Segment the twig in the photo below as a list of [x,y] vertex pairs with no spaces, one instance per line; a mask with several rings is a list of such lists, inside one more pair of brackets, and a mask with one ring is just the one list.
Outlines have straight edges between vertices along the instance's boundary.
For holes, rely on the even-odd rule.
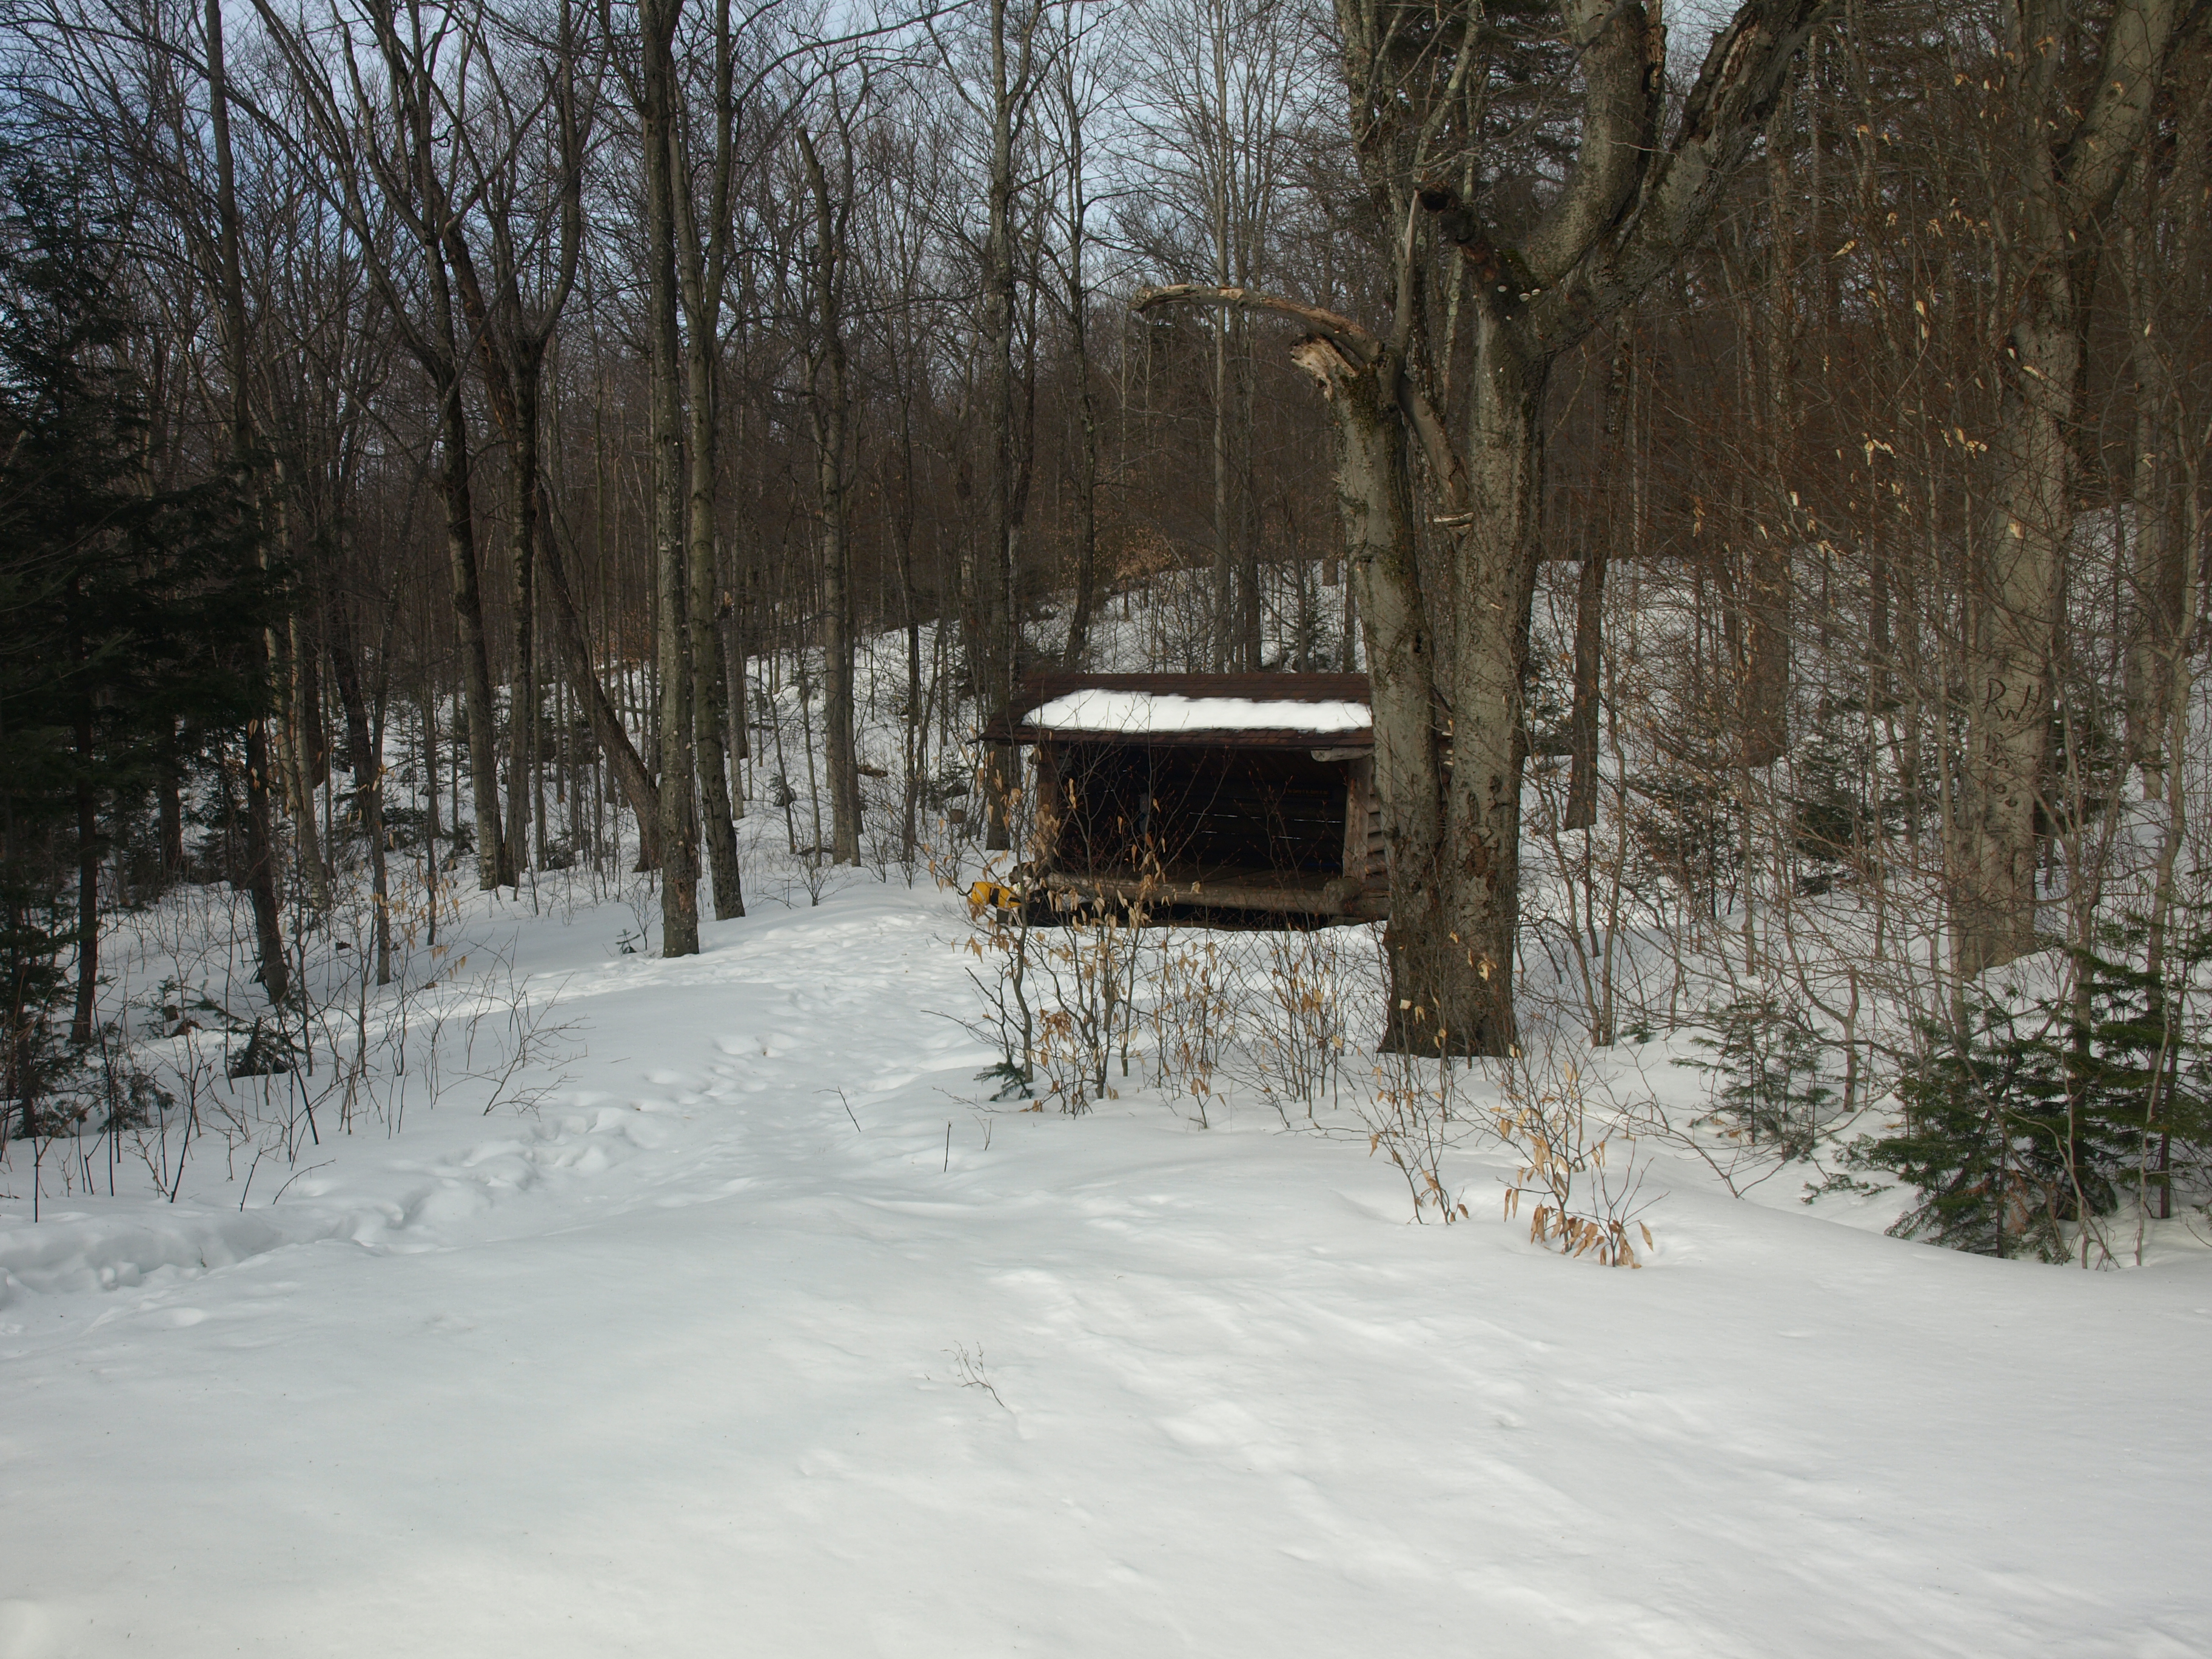
[[984,1352],[980,1345],[972,1357],[963,1345],[946,1352],[955,1358],[962,1388],[980,1388],[1011,1415],[1011,1410],[988,1378],[984,1360]]

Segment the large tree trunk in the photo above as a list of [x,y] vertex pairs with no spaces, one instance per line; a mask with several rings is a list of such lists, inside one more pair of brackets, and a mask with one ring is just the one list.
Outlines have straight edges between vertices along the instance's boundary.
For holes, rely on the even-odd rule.
[[1584,831],[1596,827],[1601,729],[1600,686],[1602,647],[1602,616],[1608,550],[1601,544],[1584,548],[1578,580],[1573,649],[1573,681],[1570,724],[1571,778],[1562,818],[1563,829]]
[[[1391,1045],[1416,1051],[1504,1055],[1516,1041],[1512,993],[1522,768],[1527,742],[1522,690],[1540,545],[1541,403],[1551,363],[1675,264],[1705,229],[1724,181],[1765,125],[1819,0],[1749,0],[1718,35],[1671,136],[1663,124],[1664,34],[1638,1],[1562,0],[1557,21],[1576,51],[1584,85],[1578,151],[1557,196],[1513,246],[1472,203],[1431,174],[1430,147],[1455,106],[1423,106],[1445,77],[1424,52],[1409,55],[1400,13],[1382,0],[1336,0],[1343,66],[1361,173],[1393,238],[1396,312],[1389,343],[1329,313],[1237,289],[1153,289],[1138,305],[1189,301],[1293,315],[1317,328],[1296,354],[1333,395],[1340,440],[1339,486],[1367,640],[1377,745],[1376,782],[1391,846]],[[1462,450],[1419,388],[1443,377],[1408,374],[1404,354],[1439,349],[1426,334],[1426,223],[1459,250],[1473,278],[1479,323],[1468,426]],[[1450,752],[1448,783],[1437,750],[1434,668],[1410,528],[1407,451],[1415,443],[1450,540],[1450,681],[1442,708]],[[1438,52],[1492,50],[1473,10],[1454,14],[1433,43]]]
[[380,986],[391,981],[391,945],[386,836],[382,805],[382,763],[378,723],[374,723],[363,684],[359,641],[353,623],[341,603],[332,612],[331,663],[346,728],[349,758],[354,779],[356,804],[370,850],[376,981]]
[[798,137],[814,199],[816,248],[813,283],[817,332],[810,355],[811,424],[815,447],[823,593],[824,763],[831,796],[833,858],[837,863],[859,864],[860,796],[855,728],[855,651],[848,507],[845,469],[849,409],[847,353],[842,330],[840,263],[845,216],[833,198],[812,138],[802,130]]
[[738,96],[732,88],[735,61],[728,0],[719,0],[715,15],[714,142],[705,237],[696,218],[686,144],[680,130],[672,131],[671,207],[678,255],[680,293],[686,325],[684,369],[687,391],[690,475],[687,522],[692,708],[701,816],[710,869],[715,917],[725,921],[745,915],[730,780],[731,705],[720,625],[730,602],[721,589],[716,518],[720,328],[731,236],[730,192],[732,180]]
[[1390,976],[1384,1048],[1401,1052],[1435,1052],[1450,1029],[1443,1011],[1460,1001],[1443,991],[1455,951],[1444,866],[1444,742],[1438,719],[1434,645],[1419,584],[1406,435],[1397,400],[1402,364],[1387,350],[1364,360],[1357,343],[1316,337],[1300,343],[1292,356],[1320,385],[1332,408],[1338,443],[1337,489],[1347,562],[1366,648],[1373,717],[1375,786],[1382,802],[1391,902],[1385,946]]
[[2079,363],[2072,319],[2050,302],[2065,300],[2063,274],[2053,273],[2044,295],[2013,331],[1995,448],[2000,477],[1998,504],[1974,551],[1968,748],[1952,908],[1956,971],[1968,978],[2035,949],[2037,809],[2047,769],[2052,708],[2052,652],[2069,526],[2070,459],[2063,423]]
[[730,721],[720,629],[722,607],[714,523],[716,447],[713,360],[703,331],[695,327],[687,346],[687,375],[691,383],[689,417],[691,441],[688,535],[692,668],[696,681],[693,700],[696,767],[702,798],[700,805],[716,920],[728,920],[745,915],[732,798],[728,749],[725,738]]
[[1080,670],[1087,649],[1097,593],[1097,506],[1098,465],[1098,434],[1088,343],[1088,287],[1085,277],[1087,207],[1085,178],[1085,115],[1075,93],[1072,70],[1063,64],[1060,88],[1068,137],[1067,259],[1066,303],[1079,425],[1075,512],[1076,565],[1073,597],[1063,659],[1066,668]]
[[[2036,948],[2037,808],[2048,764],[2054,693],[2052,654],[2066,587],[2065,554],[2073,531],[2073,451],[2087,319],[2080,293],[2089,245],[2109,213],[2148,125],[2155,92],[2173,45],[2179,0],[2120,0],[2103,31],[2096,70],[2075,124],[2065,42],[2081,22],[2057,0],[2023,0],[2013,14],[2008,63],[2022,191],[2009,222],[1995,228],[2021,276],[1993,355],[2002,394],[1992,447],[1996,477],[1995,504],[1972,556],[1965,794],[1952,860],[1954,966],[1968,979]],[[2200,5],[2191,15],[2197,28],[2208,15]]]
[[495,695],[482,603],[473,510],[471,442],[462,384],[462,359],[447,245],[447,228],[457,221],[437,168],[433,115],[437,96],[419,52],[411,52],[388,12],[378,11],[373,21],[409,130],[410,178],[392,184],[395,194],[404,185],[415,193],[411,217],[422,261],[428,307],[425,331],[410,343],[431,381],[438,408],[439,464],[435,477],[445,510],[451,596],[459,632],[463,697],[471,749],[470,767],[479,884],[486,891],[516,882],[501,814]]
[[180,878],[184,872],[185,860],[183,830],[182,782],[180,770],[173,762],[164,761],[161,764],[156,781],[158,836],[160,864],[165,882]]
[[[1013,217],[1016,114],[1028,94],[1036,14],[1024,18],[1017,38],[1009,40],[1008,0],[989,0],[992,128],[987,196],[988,228],[984,258],[985,441],[989,447],[982,544],[974,575],[980,627],[969,643],[980,711],[988,717],[1011,702],[1016,689],[1020,639],[1013,501],[1015,489],[1013,349],[1016,319],[1016,274]],[[1012,803],[1017,783],[1013,749],[994,744],[987,756],[984,775],[987,848],[1004,851],[1012,845]]]
[[1538,514],[1542,404],[1549,359],[1524,359],[1502,329],[1483,314],[1467,470],[1471,520],[1454,547],[1455,645],[1449,700],[1452,763],[1446,836],[1453,953],[1438,975],[1436,994],[1451,1032],[1451,1052],[1495,1054],[1508,1053],[1516,1036],[1512,995],[1518,892],[1521,785],[1528,744],[1524,690],[1533,599],[1540,553]]
[[[1230,316],[1224,308],[1214,316],[1212,386],[1213,410],[1211,455],[1212,470],[1212,599],[1213,634],[1211,666],[1218,672],[1248,665],[1239,662],[1240,623],[1236,580],[1237,567],[1231,521],[1230,431],[1229,346]],[[1230,281],[1224,256],[1217,261],[1217,282],[1225,287]]]
[[[536,558],[539,453],[538,441],[539,380],[533,365],[516,377],[516,428],[526,437],[511,450],[514,516],[509,551],[514,647],[509,677],[510,710],[507,792],[507,845],[518,873],[531,845],[532,788],[541,721],[536,634]],[[537,825],[541,855],[544,839],[542,821]]]
[[[501,817],[498,786],[499,754],[487,635],[483,613],[474,531],[468,430],[457,372],[436,388],[441,406],[438,483],[446,513],[446,534],[453,607],[459,631],[465,713],[470,744],[470,771],[479,886],[486,891],[514,883]],[[444,337],[452,341],[450,314]],[[432,249],[428,256],[436,264],[440,256]]]
[[[252,441],[247,374],[248,353],[221,0],[208,0],[205,10],[211,132],[216,160],[219,268],[217,276],[228,369],[231,378],[230,459],[242,475],[251,465]],[[289,988],[289,962],[283,944],[275,877],[275,838],[270,790],[271,762],[265,721],[258,716],[248,720],[245,732],[247,886],[255,926],[258,975],[272,1004],[283,1001]],[[269,666],[264,651],[259,667],[265,677]],[[265,559],[265,549],[257,547],[257,559]]]
[[676,88],[672,43],[681,0],[647,0],[640,16],[643,48],[641,137],[644,155],[653,501],[653,577],[658,610],[659,805],[664,956],[685,956],[699,951],[692,654],[685,562],[685,480],[682,449],[682,376],[675,257]]
[[725,737],[730,724],[719,630],[723,605],[715,528],[717,474],[716,320],[721,296],[720,282],[710,279],[697,235],[690,222],[688,187],[678,180],[682,289],[689,323],[684,360],[690,439],[687,532],[691,668],[695,680],[692,700],[696,771],[701,792],[700,809],[716,920],[730,920],[745,915],[730,783],[730,764]]
[[98,831],[97,797],[91,777],[94,763],[91,708],[88,703],[81,714],[76,732],[77,775],[74,784],[77,866],[76,986],[70,1040],[80,1046],[90,1044],[94,1032],[99,963],[99,878],[103,845]]
[[897,451],[899,460],[899,489],[891,526],[896,547],[904,626],[906,683],[902,722],[902,856],[911,863],[919,844],[919,821],[927,734],[927,712],[924,705],[920,621],[915,562],[916,467],[912,414],[914,389],[905,378],[895,337],[890,368],[897,410]]
[[[330,874],[316,821],[318,761],[321,741],[319,699],[314,691],[313,642],[304,629],[301,605],[289,608],[282,640],[273,654],[280,664],[283,738],[280,760],[294,816],[295,858],[307,888],[309,906],[318,914],[327,914],[331,902]],[[274,465],[275,493],[271,507],[278,528],[277,540],[288,560],[297,556],[290,525],[289,501],[295,486],[281,458]]]
[[855,645],[849,538],[842,460],[845,424],[841,372],[832,372],[834,408],[817,418],[817,477],[823,569],[824,762],[831,798],[833,856],[835,862],[858,865],[860,816],[855,726]]

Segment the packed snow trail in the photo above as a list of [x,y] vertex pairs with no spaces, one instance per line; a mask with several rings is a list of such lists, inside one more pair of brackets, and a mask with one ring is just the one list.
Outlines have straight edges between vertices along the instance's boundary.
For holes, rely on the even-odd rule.
[[1147,1096],[1078,1120],[975,1109],[978,1048],[939,1012],[964,1000],[953,914],[936,897],[869,887],[808,909],[710,927],[699,958],[608,957],[605,915],[523,927],[524,965],[570,979],[561,1006],[590,1048],[536,1115],[417,1112],[396,1139],[355,1136],[271,1207],[78,1200],[1,1229],[0,1656],[88,1655],[1352,1655],[1433,1647],[1501,1656],[2201,1655],[2212,1629],[2212,1436],[2202,1398],[2212,1345],[2212,1272],[2203,1257],[2104,1276],[1978,1260],[1727,1199],[1684,1170],[1654,1217],[1662,1248],[1647,1272],[1613,1272],[1541,1253],[1481,1204],[1488,1175],[1472,1164],[1473,1223],[1407,1226],[1402,1182],[1346,1142],[1283,1133],[1249,1113],[1200,1131]]

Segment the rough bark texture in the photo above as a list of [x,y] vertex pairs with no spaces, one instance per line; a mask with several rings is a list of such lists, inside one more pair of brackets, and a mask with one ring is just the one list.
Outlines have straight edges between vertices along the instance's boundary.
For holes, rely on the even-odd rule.
[[715,917],[724,921],[744,915],[741,876],[732,808],[726,745],[727,715],[718,636],[720,601],[714,518],[715,404],[711,340],[695,323],[686,339],[685,357],[690,438],[686,534],[690,667],[695,679],[691,703],[701,823],[707,848]]
[[1062,66],[1060,88],[1067,147],[1066,256],[1066,307],[1075,374],[1079,434],[1075,501],[1075,574],[1068,630],[1063,654],[1063,666],[1078,670],[1086,652],[1097,597],[1098,434],[1088,349],[1089,291],[1084,275],[1088,203],[1085,174],[1085,114],[1076,94],[1071,70]]
[[847,353],[842,332],[841,255],[850,198],[836,198],[811,136],[802,131],[798,137],[814,202],[816,248],[812,285],[816,331],[810,356],[811,410],[815,449],[823,605],[824,764],[832,805],[832,857],[837,863],[858,865],[860,805],[855,733],[854,617],[846,468],[849,408]]
[[1337,489],[1350,576],[1366,645],[1375,734],[1374,783],[1385,808],[1383,824],[1392,895],[1385,946],[1392,974],[1385,1047],[1416,1052],[1447,1042],[1462,1012],[1438,994],[1446,979],[1433,966],[1453,950],[1443,850],[1444,735],[1439,728],[1434,646],[1419,586],[1405,432],[1395,405],[1395,385],[1403,370],[1395,357],[1380,351],[1364,362],[1355,345],[1317,336],[1295,348],[1293,360],[1314,376],[1332,404],[1338,441]]
[[[2086,261],[2094,228],[2109,213],[2148,125],[2154,94],[2183,21],[2181,0],[2120,0],[2106,25],[2093,78],[2077,90],[2063,60],[2075,22],[2059,0],[2021,0],[2010,14],[2014,133],[2022,163],[2021,194],[2010,222],[1997,228],[2020,275],[1994,354],[2002,393],[1992,449],[1996,477],[1994,504],[1973,554],[1968,749],[1953,866],[1954,963],[1967,979],[2036,948],[2037,808],[2048,765],[2053,705],[2052,647],[2065,592],[2066,550],[2073,532],[2074,437],[2084,353]],[[2201,27],[2202,6],[2187,21]]]
[[464,710],[470,746],[469,769],[475,827],[479,887],[486,890],[513,884],[514,875],[507,854],[498,794],[498,752],[488,642],[483,612],[474,531],[468,430],[457,372],[437,388],[442,407],[437,480],[443,503],[452,603],[459,635]]
[[1533,595],[1538,567],[1537,516],[1541,436],[1540,411],[1549,360],[1524,358],[1486,313],[1481,325],[1467,468],[1469,524],[1455,545],[1453,626],[1456,631],[1449,700],[1453,761],[1448,799],[1447,836],[1452,929],[1466,963],[1449,963],[1442,979],[1451,988],[1455,1029],[1467,1033],[1466,1053],[1504,1054],[1514,1042],[1513,959],[1518,915],[1521,784],[1528,744],[1524,695]]
[[332,616],[331,666],[346,728],[348,760],[353,775],[355,802],[369,848],[376,982],[381,985],[391,982],[391,936],[380,749],[381,692],[379,697],[379,713],[374,722],[362,678],[362,655],[350,617],[342,605]]
[[691,435],[687,553],[690,588],[691,661],[696,681],[693,706],[701,817],[716,920],[733,919],[745,914],[731,792],[728,751],[725,738],[729,719],[719,629],[720,610],[714,518],[715,413],[713,361],[696,328],[687,343],[687,376],[693,385],[689,416]]
[[76,732],[77,776],[74,786],[77,864],[76,984],[70,1040],[79,1045],[88,1045],[94,1038],[99,968],[99,878],[104,846],[99,833],[96,797],[91,777],[94,758],[91,710],[88,703],[82,712]]
[[[514,608],[514,646],[509,679],[509,725],[507,837],[511,860],[519,872],[530,848],[532,787],[541,720],[537,649],[535,547],[539,483],[538,406],[539,379],[534,372],[516,376],[517,409],[516,430],[524,439],[511,449],[513,523],[509,533],[510,601]],[[538,825],[542,854],[543,822]]]
[[647,226],[647,349],[650,361],[653,573],[658,611],[659,799],[663,955],[672,957],[699,951],[692,654],[685,564],[685,489],[680,410],[682,376],[675,263],[676,79],[672,48],[679,0],[650,0],[639,14],[643,47],[641,120]]
[[726,606],[720,589],[716,520],[718,387],[720,318],[730,238],[729,205],[734,106],[729,12],[726,0],[716,13],[715,140],[707,236],[702,240],[693,210],[689,166],[676,168],[673,196],[685,330],[684,353],[690,465],[687,530],[691,667],[695,679],[692,706],[700,813],[717,921],[745,915],[726,739],[731,720],[719,626]]
[[[1513,965],[1518,900],[1520,799],[1527,741],[1522,691],[1540,542],[1541,410],[1552,363],[1678,260],[1703,233],[1722,186],[1764,126],[1820,0],[1751,0],[1717,36],[1672,138],[1663,143],[1664,34],[1641,4],[1569,0],[1559,7],[1561,31],[1574,48],[1583,84],[1580,143],[1562,189],[1516,245],[1489,221],[1483,203],[1428,177],[1431,143],[1459,106],[1480,33],[1473,13],[1453,13],[1442,33],[1417,31],[1389,0],[1337,0],[1354,149],[1372,200],[1404,233],[1395,251],[1397,311],[1388,340],[1316,309],[1235,289],[1156,289],[1139,306],[1188,301],[1298,316],[1316,329],[1300,357],[1332,392],[1350,546],[1396,545],[1377,519],[1389,477],[1409,500],[1410,454],[1418,450],[1433,523],[1446,532],[1446,587],[1428,596],[1411,552],[1386,562],[1373,554],[1353,583],[1370,654],[1378,748],[1377,790],[1393,842],[1391,1045],[1419,1051],[1504,1055],[1514,1044]],[[1408,354],[1437,349],[1425,334],[1425,223],[1465,260],[1474,305],[1476,357],[1464,432],[1455,437],[1419,390],[1441,374],[1416,369]],[[1410,661],[1413,641],[1435,676],[1424,616],[1450,633],[1449,684],[1435,683],[1419,717],[1407,704],[1408,677],[1383,654]],[[1383,759],[1384,730],[1401,753],[1442,709],[1452,760],[1424,775],[1414,755]],[[1436,98],[1442,51],[1468,54]]]
[[1603,597],[1607,557],[1602,546],[1593,546],[1584,550],[1578,581],[1574,642],[1573,691],[1570,725],[1571,773],[1561,826],[1568,830],[1589,830],[1596,825],[1600,749],[1600,686]]
[[[288,615],[280,647],[283,729],[282,763],[293,816],[295,860],[306,884],[310,908],[319,915],[327,914],[331,902],[330,874],[316,821],[318,775],[327,769],[317,764],[321,746],[320,718],[313,666],[318,653],[301,608],[295,605]],[[273,509],[278,529],[278,543],[289,559],[296,556],[290,529],[289,501],[294,487],[280,459],[272,468],[276,487]]]
[[[248,387],[246,328],[221,0],[207,0],[205,15],[211,129],[216,155],[219,268],[216,273],[231,398],[229,441],[232,464],[243,472],[251,464],[252,438]],[[259,976],[271,1003],[282,1003],[289,989],[289,963],[283,943],[275,878],[275,833],[270,787],[270,760],[265,721],[257,717],[248,721],[244,739],[247,886],[254,921]],[[265,650],[259,668],[267,672]]]
[[[1030,88],[1035,12],[1026,13],[1011,33],[1007,0],[989,0],[991,152],[987,191],[988,226],[984,259],[985,428],[988,448],[982,543],[975,562],[973,582],[978,623],[969,641],[979,706],[994,712],[1012,702],[1018,673],[1019,618],[1016,562],[1014,349],[1017,293],[1013,216],[1016,126]],[[995,744],[988,753],[983,780],[987,848],[1001,851],[1012,847],[1011,808],[1017,784],[1012,750]]]

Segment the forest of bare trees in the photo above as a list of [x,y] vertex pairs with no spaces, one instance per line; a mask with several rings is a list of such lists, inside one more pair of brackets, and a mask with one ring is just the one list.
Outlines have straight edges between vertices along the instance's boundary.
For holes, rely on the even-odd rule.
[[[390,864],[518,892],[551,868],[657,869],[661,951],[696,951],[701,918],[745,914],[738,823],[763,812],[815,864],[1020,835],[1021,780],[973,734],[1034,668],[1370,672],[1392,884],[1390,1042],[1503,1055],[1541,997],[1589,1037],[1758,1011],[1831,1046],[1846,1099],[1988,1051],[1998,970],[2051,949],[2082,1042],[2122,1005],[2153,1033],[2129,1123],[2147,1203],[2171,1206],[2190,1037],[2173,1019],[2212,941],[2200,661],[2212,533],[2212,25],[2205,0],[1749,0],[1733,16],[1588,0],[983,0],[901,13],[697,0],[7,0],[0,154],[10,340],[69,339],[8,357],[4,728],[10,1097],[29,1122],[52,1012],[88,1038],[100,914],[179,880],[228,882],[249,896],[264,990],[281,1003],[296,938],[349,882],[378,895],[378,975],[391,974]],[[99,661],[154,649],[76,600],[70,563],[106,531],[46,532],[37,477],[48,377],[94,362],[112,497],[203,504],[182,592],[228,582],[230,634],[171,691],[118,703]],[[810,725],[793,747],[769,714],[794,696]]]

